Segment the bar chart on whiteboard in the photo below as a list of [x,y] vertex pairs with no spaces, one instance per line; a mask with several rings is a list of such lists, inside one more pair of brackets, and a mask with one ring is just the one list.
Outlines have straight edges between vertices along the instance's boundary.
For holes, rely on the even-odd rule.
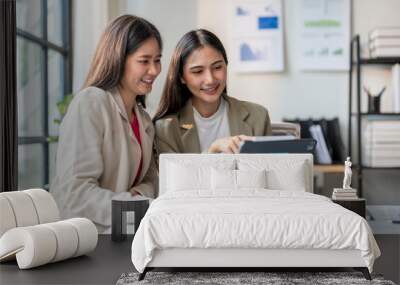
[[255,1],[234,1],[232,9],[232,48],[233,53],[230,57],[233,61],[234,70],[237,72],[284,72],[283,28],[282,13],[282,0],[257,0]]

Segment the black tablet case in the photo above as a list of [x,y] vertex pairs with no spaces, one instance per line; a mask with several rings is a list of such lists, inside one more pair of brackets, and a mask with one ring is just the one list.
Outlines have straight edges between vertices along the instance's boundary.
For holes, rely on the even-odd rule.
[[240,153],[313,153],[317,142],[313,139],[294,139],[292,140],[254,141],[245,141],[240,148]]

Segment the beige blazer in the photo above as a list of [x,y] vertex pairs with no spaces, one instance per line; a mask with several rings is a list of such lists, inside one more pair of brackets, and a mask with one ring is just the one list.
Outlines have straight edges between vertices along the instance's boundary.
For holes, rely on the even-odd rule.
[[[56,174],[50,189],[59,207],[63,218],[80,217],[86,217],[93,221],[101,232],[109,228],[111,224],[111,199],[116,198],[126,199],[132,196],[130,192],[136,191],[147,197],[155,197],[158,174],[153,158],[153,150],[154,128],[150,118],[141,106],[136,106],[135,111],[139,121],[142,150],[133,132],[121,97],[116,89],[110,92],[94,87],[89,87],[76,94],[69,107],[60,127],[60,132],[56,162]],[[134,180],[138,171],[141,153],[143,153],[142,172],[135,185]]]
[[[155,141],[157,153],[200,153],[201,151],[197,128],[194,120],[192,102],[190,98],[185,106],[176,114],[170,115],[156,121],[155,125],[156,131],[156,137]],[[231,136],[242,134],[252,136],[260,136],[271,135],[271,125],[268,111],[262,106],[250,102],[237,100],[224,94],[224,98],[226,99],[229,106],[228,118]]]

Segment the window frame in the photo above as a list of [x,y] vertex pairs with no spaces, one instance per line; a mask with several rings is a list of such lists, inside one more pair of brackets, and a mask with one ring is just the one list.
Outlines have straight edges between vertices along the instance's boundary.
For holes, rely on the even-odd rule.
[[3,88],[0,88],[0,131],[1,135],[0,142],[0,192],[7,191],[12,191],[17,189],[18,181],[17,133],[17,107],[16,84],[16,5],[15,0],[0,1],[0,43],[0,61],[3,65],[4,69],[0,74],[0,84]]
[[48,120],[49,116],[49,94],[48,85],[49,81],[48,64],[48,55],[50,50],[59,52],[63,59],[63,97],[72,92],[72,12],[72,1],[66,0],[60,0],[62,4],[61,9],[61,25],[63,46],[53,43],[48,40],[48,0],[41,0],[41,12],[42,36],[40,37],[29,32],[16,27],[16,37],[20,37],[22,40],[26,40],[39,46],[43,56],[41,66],[43,75],[42,78],[43,93],[41,94],[42,98],[42,102],[45,111],[42,115],[42,125],[44,128],[44,136],[26,136],[22,137],[18,135],[18,148],[20,145],[41,144],[44,151],[43,160],[44,170],[42,179],[44,188],[49,189],[49,184],[50,156],[49,152],[50,148],[50,143],[55,143],[48,140],[51,136],[49,133],[49,124]]

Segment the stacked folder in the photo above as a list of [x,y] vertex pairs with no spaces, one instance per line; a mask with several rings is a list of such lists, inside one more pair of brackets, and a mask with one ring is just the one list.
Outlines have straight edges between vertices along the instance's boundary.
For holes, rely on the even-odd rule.
[[358,199],[357,192],[357,190],[352,188],[353,189],[346,189],[338,188],[334,188],[333,194],[332,195],[332,199],[337,200],[351,200]]
[[395,57],[400,57],[400,27],[384,27],[380,28],[375,28],[369,35],[369,43],[370,55],[372,58]]
[[300,124],[301,130],[301,138],[312,138],[317,141],[317,145],[315,149],[314,156],[316,164],[327,164],[338,163],[342,164],[346,157],[345,147],[342,140],[339,121],[338,118],[328,119],[311,119],[284,119],[284,121]]

